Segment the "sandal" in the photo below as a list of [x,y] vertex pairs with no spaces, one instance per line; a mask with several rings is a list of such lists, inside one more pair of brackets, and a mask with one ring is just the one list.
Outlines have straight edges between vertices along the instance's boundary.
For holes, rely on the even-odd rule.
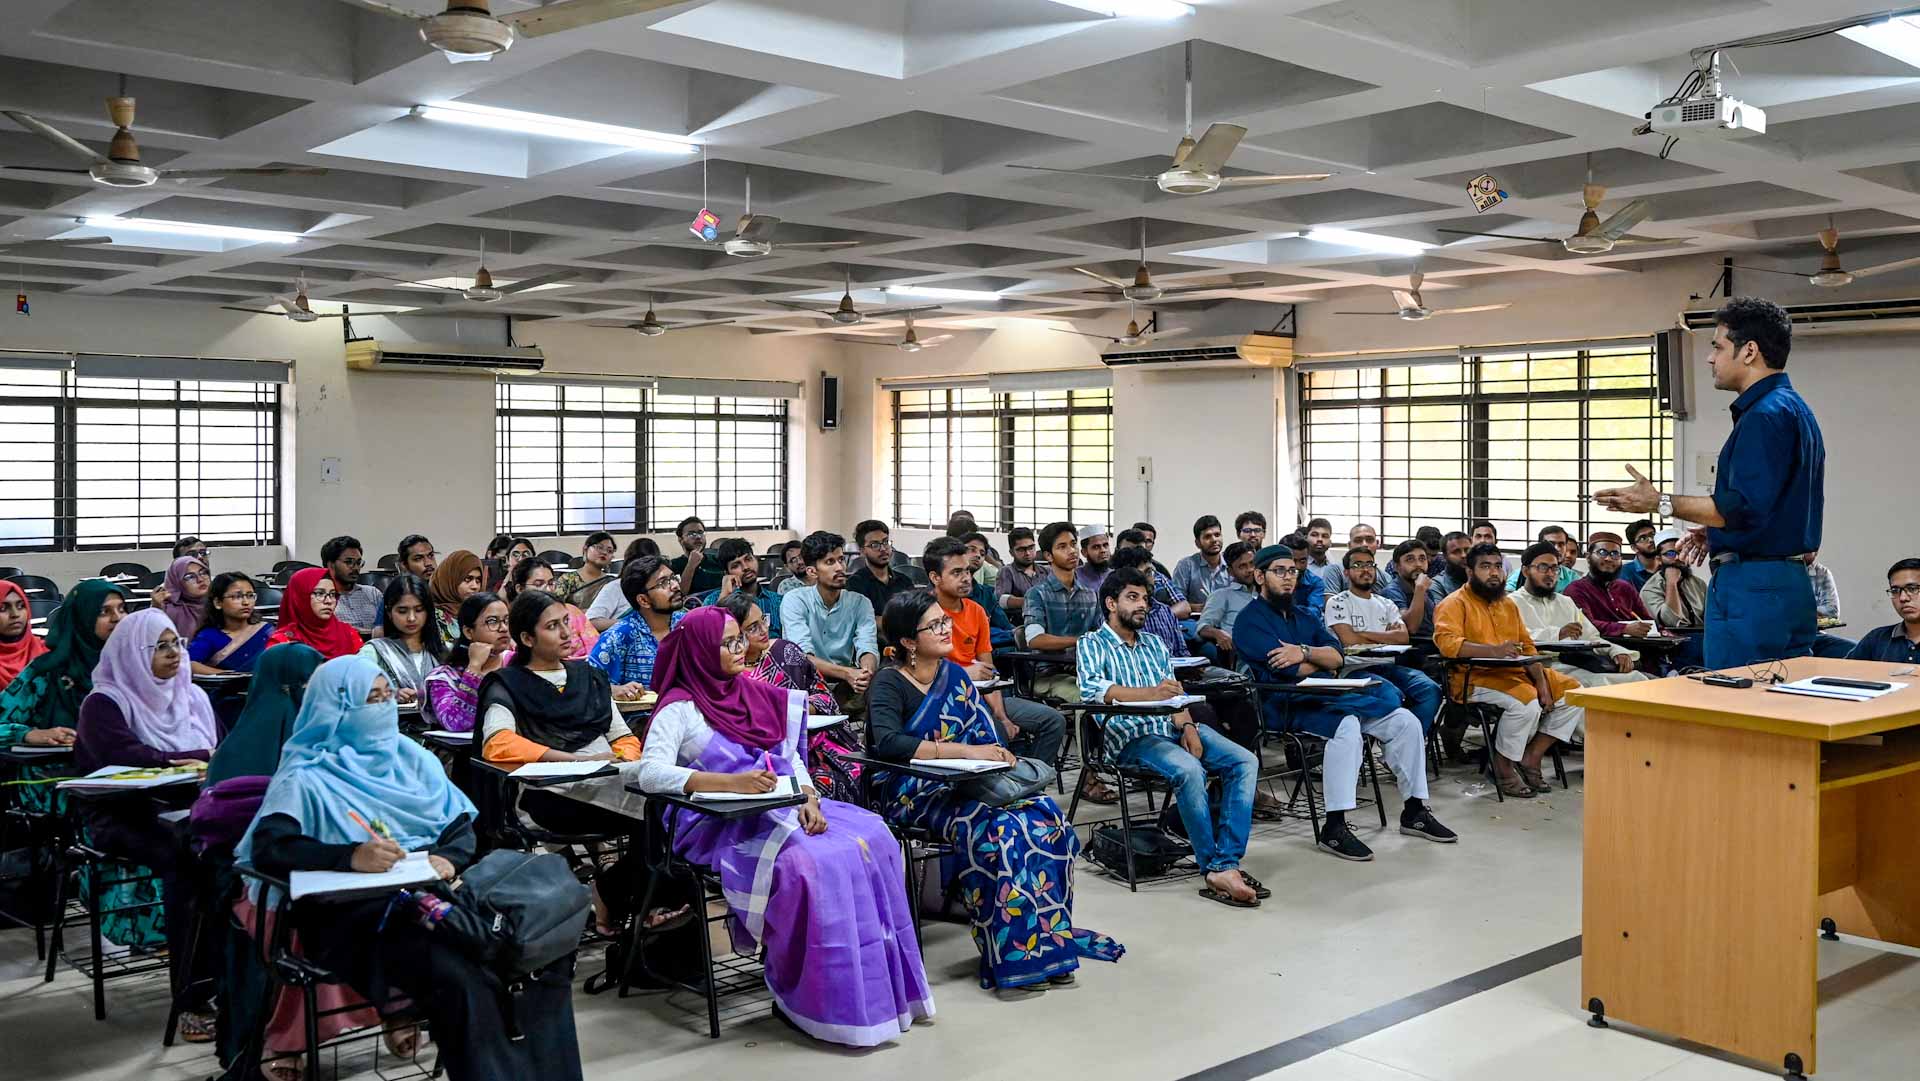
[[1201,897],[1235,908],[1248,909],[1259,907],[1260,903],[1258,898],[1248,901],[1237,900],[1229,894],[1215,890],[1211,887],[1202,887],[1197,891]]
[[217,1036],[215,1016],[211,1014],[187,1011],[180,1014],[177,1026],[178,1036],[183,1042],[197,1044],[212,1042]]
[[1272,895],[1272,891],[1261,883],[1257,878],[1243,870],[1239,871],[1244,882],[1254,891],[1257,900],[1263,900],[1268,898]]
[[1118,803],[1118,795],[1113,789],[1096,780],[1089,782],[1082,782],[1079,791],[1079,795],[1082,800],[1099,805],[1114,805]]
[[1529,785],[1536,794],[1549,794],[1553,789],[1545,780],[1542,770],[1538,767],[1531,767],[1518,763],[1517,767],[1523,780]]
[[304,1054],[294,1052],[286,1052],[264,1060],[260,1064],[261,1073],[270,1081],[303,1081],[306,1061]]
[[640,929],[642,933],[650,935],[663,934],[687,925],[693,918],[692,905],[681,905],[677,910],[662,908],[656,908],[650,911],[642,922]]
[[389,1052],[400,1059],[412,1059],[417,1055],[419,1044],[419,1026],[414,1023],[407,1023],[400,1027],[387,1027],[382,1034],[383,1042]]

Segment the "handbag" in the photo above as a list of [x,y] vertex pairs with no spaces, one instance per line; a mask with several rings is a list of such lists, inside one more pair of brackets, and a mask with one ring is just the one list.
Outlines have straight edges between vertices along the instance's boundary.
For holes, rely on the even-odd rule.
[[955,790],[964,797],[994,807],[1004,807],[1040,794],[1055,783],[1057,774],[1053,766],[1038,759],[1019,756],[1011,768],[967,778],[954,785]]

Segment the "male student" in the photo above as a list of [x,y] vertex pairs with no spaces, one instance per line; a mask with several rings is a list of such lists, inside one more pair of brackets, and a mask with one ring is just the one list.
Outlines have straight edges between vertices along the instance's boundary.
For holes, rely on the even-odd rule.
[[[1097,592],[1084,585],[1078,577],[1080,547],[1074,525],[1057,521],[1042,528],[1038,540],[1047,557],[1047,573],[1028,591],[1023,615],[1026,625],[1026,642],[1030,649],[1046,652],[1071,652],[1080,636],[1098,627],[1101,618]],[[1071,673],[1043,673],[1034,680],[1037,693],[1064,700],[1078,699],[1079,687]]]
[[[1493,705],[1501,711],[1491,755],[1496,782],[1503,796],[1526,799],[1550,791],[1540,769],[1544,756],[1557,742],[1569,741],[1584,722],[1584,710],[1563,702],[1563,694],[1579,685],[1540,662],[1514,667],[1474,669],[1468,701]],[[1482,543],[1469,550],[1470,583],[1443,600],[1435,614],[1435,644],[1442,655],[1454,658],[1507,658],[1538,655],[1516,605],[1504,589],[1504,556],[1494,543]],[[1465,669],[1452,675],[1455,695],[1468,693]]]
[[1908,557],[1895,562],[1888,570],[1886,592],[1899,621],[1870,631],[1849,654],[1851,659],[1876,661],[1912,666],[1920,662],[1920,558]]
[[1293,533],[1282,539],[1279,544],[1292,552],[1300,572],[1296,580],[1295,603],[1302,608],[1311,612],[1317,619],[1324,611],[1328,592],[1322,580],[1309,569],[1309,545],[1303,534]]
[[[1151,770],[1172,783],[1172,799],[1207,885],[1202,895],[1236,908],[1257,907],[1262,886],[1240,870],[1250,830],[1258,770],[1256,755],[1197,721],[1189,708],[1170,715],[1094,715],[1103,733],[1103,752],[1109,762]],[[1150,580],[1136,569],[1110,572],[1098,597],[1106,618],[1078,641],[1078,698],[1091,703],[1155,702],[1184,693],[1163,644],[1155,636],[1142,633],[1152,590]],[[1220,785],[1217,800],[1208,795],[1210,777]]]
[[[1353,861],[1371,861],[1373,852],[1353,834],[1345,815],[1357,805],[1357,784],[1364,751],[1363,735],[1377,739],[1404,799],[1399,822],[1400,833],[1442,843],[1453,843],[1458,836],[1438,822],[1424,802],[1428,797],[1424,732],[1420,720],[1401,705],[1401,692],[1369,673],[1365,688],[1319,697],[1271,695],[1266,698],[1266,724],[1270,729],[1306,732],[1325,740],[1322,763],[1326,813],[1316,844],[1331,855]],[[1234,632],[1243,671],[1258,682],[1287,685],[1309,677],[1337,674],[1346,662],[1342,651],[1317,614],[1305,611],[1295,602],[1296,582],[1306,563],[1283,544],[1261,549],[1254,558],[1260,576],[1260,597],[1241,613]]]
[[[1376,645],[1410,645],[1410,633],[1396,602],[1375,592],[1378,570],[1374,553],[1362,548],[1348,548],[1341,561],[1349,587],[1327,598],[1323,621],[1344,651],[1357,652]],[[1382,659],[1358,658],[1348,664],[1355,674],[1375,676],[1399,690],[1407,707],[1421,723],[1423,732],[1430,732],[1441,708],[1443,697],[1439,685],[1417,668],[1400,664],[1392,657]]]
[[1026,594],[1045,572],[1045,568],[1035,565],[1040,548],[1034,530],[1027,527],[1017,527],[1008,533],[1009,561],[1001,570],[994,584],[1001,607],[1011,616],[1016,617],[1022,614]]
[[763,582],[759,576],[759,559],[751,543],[741,537],[723,538],[714,548],[715,556],[725,567],[726,573],[720,586],[695,598],[692,606],[716,605],[726,601],[734,592],[743,592],[752,597],[764,615],[769,636],[775,638],[782,637],[781,605],[776,597],[765,592]]
[[1184,623],[1196,614],[1192,605],[1166,571],[1152,557],[1151,548],[1146,544],[1144,531],[1129,528],[1117,536],[1114,556],[1109,559],[1110,568],[1119,566],[1118,553],[1135,547],[1146,553],[1144,562],[1139,563],[1154,580],[1156,602],[1169,608],[1175,620]]
[[1619,576],[1637,591],[1643,587],[1647,578],[1658,569],[1659,563],[1654,541],[1658,529],[1651,520],[1642,518],[1633,522],[1627,527],[1626,536],[1633,558],[1624,562]]
[[783,595],[789,592],[812,584],[807,566],[802,555],[802,546],[800,540],[790,540],[782,545],[779,555],[786,576],[778,579],[778,594]]
[[676,525],[675,536],[684,553],[668,562],[670,569],[681,577],[681,590],[684,596],[694,596],[718,587],[725,574],[725,566],[715,553],[708,550],[706,543],[706,530],[703,522],[699,517],[689,516]]
[[904,571],[892,566],[893,550],[888,525],[876,520],[865,520],[856,525],[853,537],[861,558],[860,566],[848,577],[847,588],[867,599],[875,612],[884,611],[887,601],[894,595],[915,587]]
[[382,592],[369,585],[358,584],[364,561],[361,544],[355,537],[339,536],[326,541],[321,550],[322,564],[339,591],[340,597],[335,610],[335,617],[351,626],[365,637],[381,625]]
[[1110,568],[1109,563],[1114,539],[1105,525],[1086,525],[1077,530],[1081,551],[1081,563],[1077,573],[1083,586],[1097,592]]
[[961,539],[974,580],[970,596],[986,615],[989,623],[991,644],[995,648],[1011,648],[1015,643],[1014,626],[997,599],[993,583],[983,579],[982,573],[990,546],[986,536],[976,531],[968,534]]
[[1253,564],[1254,548],[1244,542],[1237,541],[1227,547],[1222,557],[1231,579],[1228,585],[1214,590],[1209,597],[1198,621],[1197,637],[1202,641],[1202,650],[1215,664],[1230,665],[1233,647],[1232,630],[1239,613],[1255,598],[1256,574]]
[[827,531],[815,531],[802,540],[803,555],[814,574],[815,584],[786,594],[781,601],[783,626],[786,638],[801,648],[850,714],[864,715],[865,693],[878,664],[877,630],[873,608],[865,596],[847,590],[845,538]]
[[[1577,546],[1569,538],[1565,528],[1557,525],[1549,525],[1538,531],[1535,543],[1543,542],[1552,544],[1555,550],[1557,571],[1556,590],[1564,592],[1579,576],[1574,567],[1578,553]],[[1523,578],[1525,562],[1524,557],[1519,565],[1509,575],[1506,587],[1510,592],[1520,589]]]
[[[1468,532],[1471,545],[1491,544],[1498,547],[1499,539],[1496,527],[1487,519],[1476,519],[1471,524]],[[1517,567],[1517,562],[1511,557],[1503,556],[1503,565],[1510,576]]]
[[1670,528],[1657,534],[1655,540],[1660,563],[1660,572],[1649,577],[1641,592],[1642,601],[1658,627],[1670,633],[1685,636],[1685,641],[1670,655],[1670,663],[1677,668],[1700,667],[1706,663],[1703,637],[1709,603],[1709,586],[1695,570],[1686,557],[1680,532]]
[[1234,525],[1237,538],[1258,548],[1265,545],[1268,525],[1267,520],[1261,512],[1250,510],[1241,513],[1236,517]]
[[411,534],[404,537],[397,547],[398,567],[407,573],[413,574],[429,581],[437,565],[438,553],[429,539],[425,535]]
[[1328,597],[1347,588],[1342,566],[1329,558],[1333,528],[1327,518],[1317,517],[1309,521],[1300,532],[1307,540],[1309,553],[1308,570],[1321,579],[1324,593]]
[[1432,613],[1448,592],[1442,584],[1428,575],[1430,553],[1420,540],[1407,540],[1396,546],[1392,554],[1393,573],[1379,589],[1379,594],[1394,602],[1411,636],[1430,636],[1432,632]]
[[[996,679],[989,616],[974,597],[979,584],[973,577],[974,558],[967,544],[950,537],[940,537],[927,544],[921,562],[931,581],[936,601],[953,623],[951,661],[967,669],[970,677],[978,682]],[[982,693],[1009,746],[1017,754],[1033,757],[1051,764],[1057,763],[1066,732],[1064,715],[1051,707],[996,690]]]
[[[1522,588],[1508,593],[1517,606],[1528,635],[1535,641],[1580,641],[1600,643],[1591,653],[1558,653],[1549,656],[1551,670],[1570,677],[1583,686],[1604,686],[1647,679],[1646,675],[1635,671],[1636,654],[1601,641],[1601,632],[1568,594],[1555,589],[1560,556],[1556,545],[1542,541],[1528,548],[1522,555]],[[1596,544],[1596,549],[1612,546],[1611,566],[1618,566],[1618,538],[1611,534],[1595,534],[1613,538]],[[1603,573],[1598,557],[1593,562],[1590,574]],[[1616,578],[1612,581],[1624,589],[1631,589]]]
[[1619,535],[1600,530],[1589,537],[1589,569],[1587,574],[1563,589],[1564,593],[1594,626],[1600,635],[1643,637],[1655,631],[1654,619],[1642,600],[1639,590],[1626,581],[1620,571],[1623,555]]
[[[1157,529],[1152,523],[1141,521],[1133,524],[1128,532],[1136,532],[1142,536],[1141,544],[1151,555],[1154,551],[1157,538]],[[1172,572],[1155,557],[1151,563],[1156,572],[1163,577],[1172,579]]]
[[1446,593],[1451,593],[1465,587],[1472,577],[1467,564],[1467,555],[1474,543],[1467,534],[1457,531],[1445,534],[1441,553],[1443,560],[1436,577]]
[[1222,557],[1223,541],[1221,524],[1218,518],[1209,514],[1195,520],[1192,531],[1197,551],[1176,562],[1172,576],[1176,584],[1192,605],[1204,608],[1211,592],[1228,585],[1229,575]]
[[1350,528],[1349,539],[1349,548],[1356,548],[1363,547],[1369,551],[1378,552],[1382,545],[1376,528],[1370,524],[1364,523],[1359,523]]

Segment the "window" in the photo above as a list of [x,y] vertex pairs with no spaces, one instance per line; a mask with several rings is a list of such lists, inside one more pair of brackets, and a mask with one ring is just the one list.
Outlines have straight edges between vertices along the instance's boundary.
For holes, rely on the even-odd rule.
[[1658,407],[1652,345],[1490,354],[1437,364],[1302,372],[1303,499],[1309,513],[1332,520],[1337,538],[1356,522],[1375,524],[1385,538],[1408,538],[1421,524],[1456,530],[1475,517],[1490,519],[1510,550],[1522,547],[1546,525],[1562,525],[1582,540],[1594,530],[1610,527],[1619,532],[1638,515],[1609,512],[1590,501],[1594,489],[1629,482],[1628,463],[1665,488],[1671,472],[1673,422]]
[[553,535],[595,532],[670,532],[684,517],[699,516],[713,529],[779,529],[786,528],[788,409],[784,399],[670,394],[634,386],[503,381],[497,382],[497,529],[520,535]]
[[1020,525],[1038,526],[1051,521],[1106,522],[1113,508],[1112,399],[1109,389],[1050,390],[996,393],[984,388],[910,389],[893,392],[894,468],[894,516],[897,526],[943,529],[951,510],[970,509],[983,530],[1004,530]]
[[98,378],[50,367],[45,369],[0,368],[0,550],[59,551],[168,547],[181,536],[194,535],[213,543],[261,545],[278,543],[280,383],[270,382],[164,379]]

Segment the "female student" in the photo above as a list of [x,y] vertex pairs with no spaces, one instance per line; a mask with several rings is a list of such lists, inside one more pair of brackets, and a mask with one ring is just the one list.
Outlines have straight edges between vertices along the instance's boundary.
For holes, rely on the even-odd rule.
[[31,632],[31,605],[23,589],[11,580],[0,579],[0,691],[13,682],[33,660],[48,650],[40,637]]
[[617,689],[638,690],[650,682],[661,641],[684,617],[678,576],[657,557],[644,557],[625,564],[619,577],[619,587],[631,608],[600,636],[587,660],[606,674]]
[[609,532],[597,531],[587,536],[582,548],[582,563],[579,569],[566,572],[556,581],[555,592],[566,602],[584,610],[592,606],[595,599],[609,586],[616,583],[608,568],[618,550],[615,539]]
[[378,666],[394,689],[398,703],[418,702],[425,691],[427,678],[446,658],[447,649],[429,604],[430,592],[427,583],[415,575],[402,573],[390,580],[382,595],[383,620],[381,635],[367,642],[359,652]]
[[[73,744],[80,705],[92,689],[92,674],[105,643],[126,612],[126,593],[118,586],[102,579],[79,582],[66,596],[60,608],[48,620],[44,652],[34,659],[0,692],[0,748],[24,744],[32,746],[67,746]],[[47,786],[23,786],[23,798],[43,791]]]
[[279,762],[281,750],[291,733],[307,684],[323,659],[316,650],[296,642],[266,649],[255,665],[244,708],[230,731],[212,755],[206,779],[209,785],[242,776],[272,776]]
[[[193,683],[185,658],[185,644],[167,613],[150,608],[128,615],[102,648],[93,676],[93,690],[81,704],[76,731],[74,766],[81,775],[110,765],[145,769],[184,766],[204,767],[218,740],[218,723],[208,695]],[[182,848],[172,827],[156,818],[153,800],[90,801],[83,812],[87,844],[117,859],[148,867],[161,878],[163,907],[159,915],[172,958],[193,957],[196,970],[189,979],[176,978],[174,986],[192,988],[198,997],[188,1003],[179,1021],[179,1036],[191,1043],[213,1039],[212,990],[201,978],[212,974],[215,950],[188,950],[194,898],[191,868],[179,858]],[[104,914],[132,920],[137,941],[162,929],[151,926],[156,914],[150,910]]]
[[443,640],[450,640],[458,634],[458,613],[463,602],[469,597],[484,591],[485,573],[481,558],[468,550],[458,549],[448,554],[436,567],[430,580],[430,592]]
[[[259,812],[235,857],[274,877],[300,870],[382,872],[412,851],[424,850],[443,881],[456,878],[475,857],[474,805],[450,783],[433,755],[399,734],[396,706],[389,683],[372,662],[354,656],[330,661],[316,672]],[[296,909],[303,954],[337,973],[372,1002],[404,1012],[388,1017],[388,1048],[406,1058],[417,1050],[419,1015],[430,1023],[440,1058],[453,1081],[536,1077],[579,1080],[582,1073],[571,1002],[571,956],[524,981],[511,999],[493,971],[411,917],[390,912],[391,891],[367,899],[303,905]],[[375,839],[354,817],[383,824],[388,836]],[[395,994],[407,996],[405,1004],[389,1004]]]
[[[927,829],[952,844],[958,866],[957,894],[968,908],[974,942],[980,953],[980,985],[1007,999],[1072,983],[1081,957],[1118,961],[1125,948],[1107,936],[1072,926],[1072,874],[1080,843],[1055,802],[1043,793],[998,808],[967,797],[951,786],[881,772],[876,782],[890,793],[881,803],[897,825]],[[869,733],[874,757],[903,764],[914,759],[959,758],[1013,763],[1015,757],[1002,745],[999,727],[963,668],[946,658],[952,649],[952,622],[930,592],[920,590],[894,595],[883,610],[881,633],[891,662],[876,675],[869,693]]]
[[204,558],[188,555],[174,560],[164,578],[164,610],[183,640],[189,643],[207,620],[207,601],[210,591],[211,574]]
[[[786,639],[770,638],[765,614],[752,596],[738,590],[721,604],[740,627],[747,644],[745,658],[746,676],[782,689],[798,690],[807,695],[806,703],[810,716],[839,715],[839,705],[801,648]],[[860,801],[859,780],[863,767],[847,756],[859,753],[861,744],[844,720],[828,727],[808,730],[807,759],[811,776],[823,798],[849,802]]]
[[[617,580],[610,580],[608,585],[600,590],[591,603],[585,606],[586,618],[597,631],[604,631],[631,608],[620,588]],[[659,545],[650,538],[643,535],[636,538],[628,544],[622,555],[622,568],[636,560],[648,556],[664,558]]]
[[680,856],[717,869],[732,913],[736,943],[765,945],[765,980],[776,1003],[797,1028],[820,1040],[861,1047],[883,1044],[934,1011],[912,925],[899,846],[877,815],[852,805],[818,799],[799,752],[806,719],[804,696],[743,677],[746,642],[735,619],[723,607],[707,606],[691,612],[662,646],[653,682],[660,695],[642,754],[638,783],[647,793],[766,792],[798,782],[805,804],[726,821],[692,813],[679,813],[674,843]]
[[[516,564],[503,596],[510,604],[520,593],[530,590],[553,593],[556,576],[550,563],[530,556]],[[600,635],[577,606],[562,601],[567,609],[569,625],[572,632],[573,649],[569,659],[586,659]]]
[[477,593],[463,601],[457,617],[458,634],[447,653],[445,662],[432,670],[426,678],[423,718],[437,728],[461,733],[475,728],[479,689],[484,678],[500,667],[504,655],[509,649],[507,604],[494,593]]
[[[528,590],[516,598],[509,612],[509,634],[514,644],[511,661],[488,675],[480,689],[482,757],[489,762],[515,765],[541,761],[607,760],[632,761],[640,756],[640,742],[617,711],[605,674],[583,662],[569,659],[571,646],[566,607],[553,594]],[[546,792],[531,789],[522,793],[519,806],[543,828],[562,834],[631,834],[637,825],[631,818]],[[606,935],[616,934],[624,906],[640,896],[642,860],[636,853],[611,869],[597,873],[592,891],[597,930]],[[690,905],[649,914],[647,929],[656,931],[685,922],[691,915]]]
[[190,637],[188,650],[193,673],[197,675],[253,671],[274,631],[274,622],[262,620],[256,611],[257,589],[252,579],[242,572],[225,572],[215,578],[206,593],[203,627]]
[[311,567],[299,570],[292,575],[284,592],[279,611],[281,624],[268,641],[268,647],[289,642],[299,642],[315,649],[328,659],[357,654],[364,643],[357,631],[334,617],[340,593],[324,569]]

